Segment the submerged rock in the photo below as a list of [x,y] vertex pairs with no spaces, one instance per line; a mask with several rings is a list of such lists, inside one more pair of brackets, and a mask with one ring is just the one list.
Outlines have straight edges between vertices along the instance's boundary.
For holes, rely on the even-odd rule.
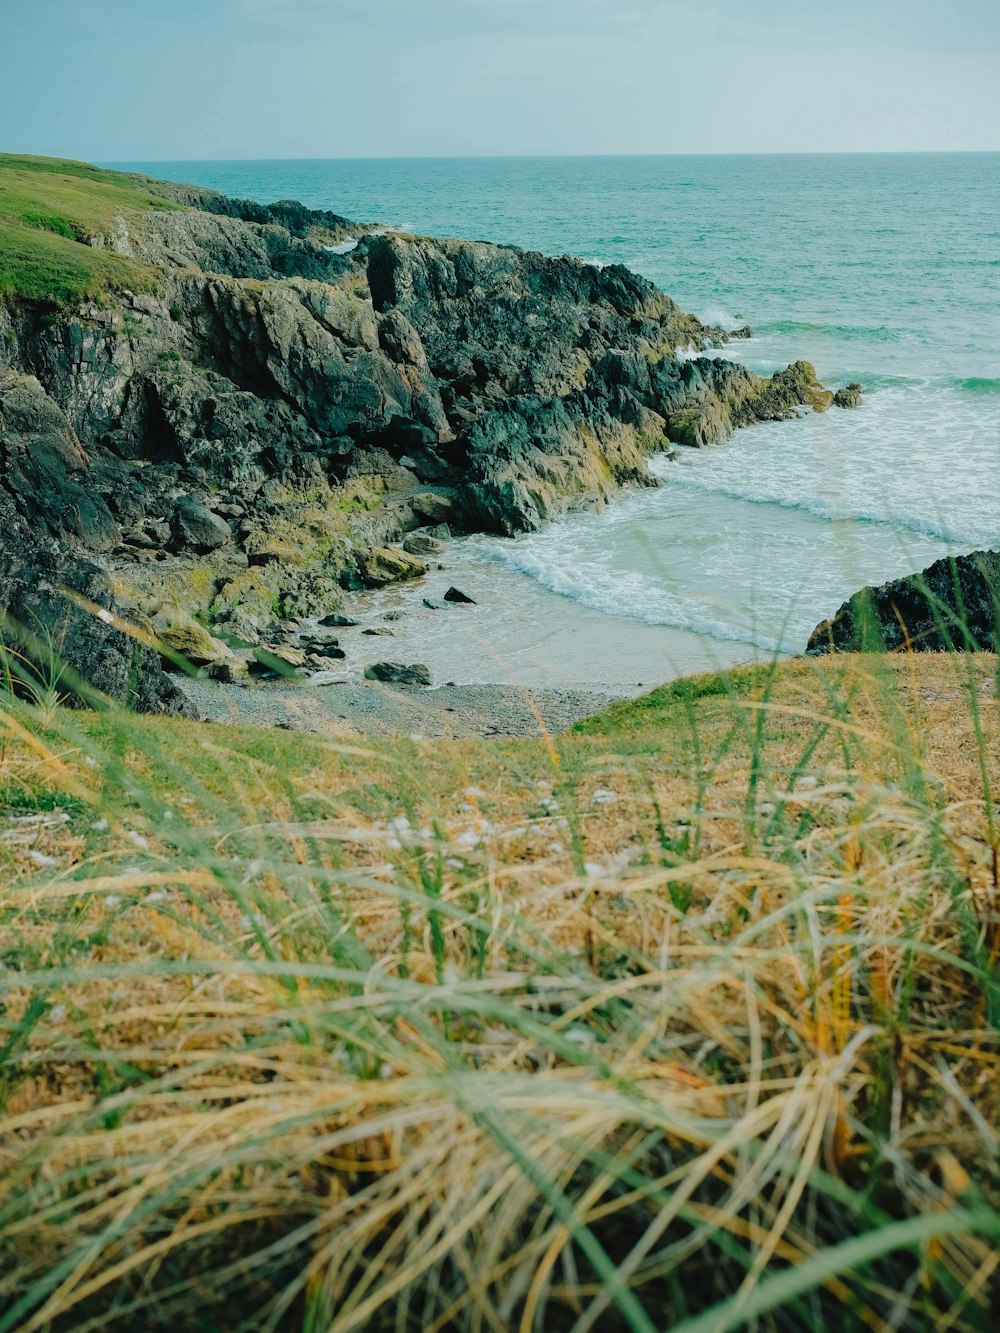
[[982,550],[965,556],[943,558],[918,573],[874,587],[863,588],[842,605],[832,618],[819,624],[810,635],[806,651],[811,655],[847,651],[1000,651],[1000,553]]
[[444,601],[450,603],[459,604],[476,605],[475,601],[466,594],[456,587],[450,586],[444,594]]

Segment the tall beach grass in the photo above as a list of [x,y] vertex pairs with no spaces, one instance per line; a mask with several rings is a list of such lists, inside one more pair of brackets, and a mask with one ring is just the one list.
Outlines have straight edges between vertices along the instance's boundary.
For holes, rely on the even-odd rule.
[[69,1329],[548,1331],[552,1330],[993,1330],[1000,1305],[1000,883],[994,791],[1000,775],[1000,733],[993,654],[852,655],[779,663],[676,683],[559,736],[507,741],[326,738],[63,708],[22,688],[5,691],[0,723],[0,1333]]

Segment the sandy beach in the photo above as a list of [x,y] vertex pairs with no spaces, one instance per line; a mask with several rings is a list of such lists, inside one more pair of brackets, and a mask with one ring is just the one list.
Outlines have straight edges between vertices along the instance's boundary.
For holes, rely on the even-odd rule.
[[[451,543],[423,579],[353,596],[343,614],[357,623],[341,628],[338,638],[346,658],[330,661],[329,683],[315,684],[307,680],[270,680],[246,686],[222,685],[205,679],[180,681],[202,718],[217,722],[251,722],[322,733],[352,729],[364,732],[427,735],[528,735],[564,729],[615,699],[640,694],[665,681],[750,660],[754,650],[743,644],[717,642],[680,630],[609,616],[549,591],[524,574],[483,562],[461,540]],[[366,666],[385,661],[428,666],[431,688],[380,684],[363,678]],[[460,588],[473,602],[445,603],[444,594],[451,587]]]

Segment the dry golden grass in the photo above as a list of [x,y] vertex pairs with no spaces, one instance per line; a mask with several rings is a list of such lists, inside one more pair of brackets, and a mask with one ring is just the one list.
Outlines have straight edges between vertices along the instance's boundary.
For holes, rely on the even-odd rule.
[[120,1328],[374,1330],[801,1329],[992,1329],[998,1301],[1000,923],[993,789],[1000,771],[995,659],[982,657],[825,658],[670,689],[574,734],[540,741],[370,742],[345,734],[343,743],[158,720],[65,713],[46,723],[14,703],[4,715],[0,999],[0,1330]]

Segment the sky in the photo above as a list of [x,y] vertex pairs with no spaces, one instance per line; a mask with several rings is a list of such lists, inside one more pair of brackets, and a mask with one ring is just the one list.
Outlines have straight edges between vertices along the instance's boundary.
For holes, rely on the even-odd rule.
[[100,161],[522,154],[999,150],[1000,146],[1000,2],[994,0],[546,0],[0,0],[0,49],[3,53],[0,149]]

